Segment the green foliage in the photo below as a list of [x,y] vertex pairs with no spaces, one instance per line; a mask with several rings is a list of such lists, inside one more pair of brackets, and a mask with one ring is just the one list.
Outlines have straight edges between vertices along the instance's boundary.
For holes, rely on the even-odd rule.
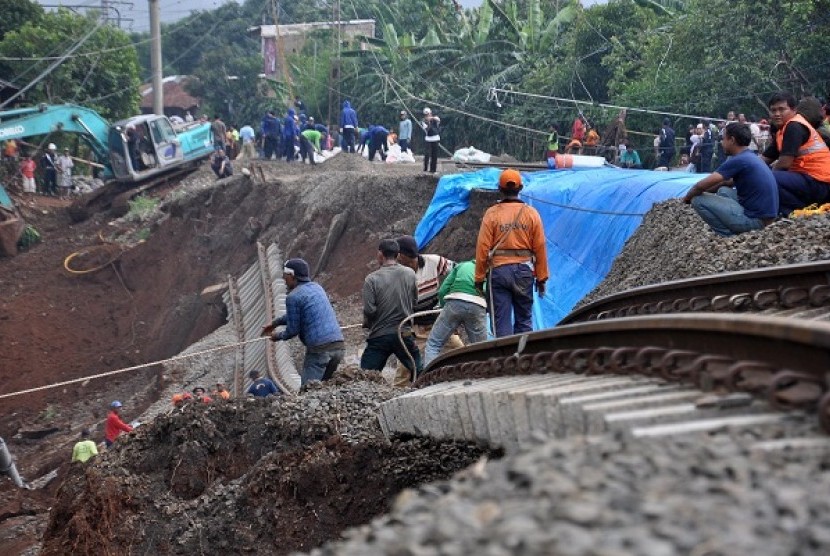
[[[66,103],[72,102],[85,105],[98,111],[106,118],[115,119],[135,114],[138,110],[138,65],[135,52],[127,34],[109,25],[101,25],[74,54],[27,92],[27,98],[32,102]],[[64,52],[100,23],[94,15],[80,16],[60,8],[57,12],[50,12],[7,33],[0,43],[0,56],[31,58],[51,57]],[[7,62],[18,83],[23,83],[34,79],[52,63],[51,58],[37,61],[25,60]]]
[[40,242],[42,238],[40,234],[35,227],[27,224],[22,235],[18,241],[17,245],[19,249],[24,250]]
[[[364,38],[363,44],[343,44],[332,98],[352,100],[362,124],[379,123],[394,127],[398,110],[405,107],[416,113],[430,105],[442,116],[442,144],[451,150],[471,144],[493,153],[508,152],[522,159],[539,159],[549,123],[557,122],[565,136],[576,113],[583,112],[601,132],[619,111],[599,108],[599,102],[650,109],[657,112],[723,115],[730,109],[763,116],[767,95],[779,89],[823,95],[830,92],[830,76],[825,59],[830,47],[830,24],[825,3],[808,0],[615,0],[585,8],[576,0],[487,0],[477,9],[462,11],[452,0],[412,0],[407,2],[369,0],[341,3],[341,19],[375,18],[377,36]],[[245,30],[250,26],[273,21],[269,3],[249,0],[241,6],[231,3],[165,27],[165,73],[194,73],[203,79],[201,89],[211,110],[226,112],[229,99],[240,116],[236,121],[259,121],[258,108],[268,104],[270,91],[261,89],[252,75],[259,65],[259,40]],[[318,32],[311,35],[302,53],[289,55],[294,91],[303,98],[314,117],[327,119],[330,74],[339,56],[331,32]],[[281,3],[280,23],[332,20],[331,5],[317,0],[306,3]],[[627,127],[645,134],[632,136],[641,153],[664,115],[629,112]],[[500,93],[496,104],[492,88],[535,94],[540,98]],[[594,105],[548,100],[545,96],[584,100]],[[282,83],[271,85],[281,101],[288,91]],[[242,81],[228,81],[227,75],[247,76]],[[420,138],[416,130],[415,146],[418,150]],[[272,100],[272,108],[285,103]]]
[[190,93],[202,98],[204,102],[203,108],[206,114],[221,114],[226,122],[240,127],[246,123],[258,122],[266,109],[273,106],[275,102],[273,96],[274,84],[259,78],[262,67],[262,61],[258,56],[246,55],[236,47],[228,47],[227,51],[216,51],[206,53],[201,64],[191,72],[199,79],[189,85]]
[[127,220],[132,221],[143,221],[148,219],[156,210],[159,203],[158,199],[149,198],[142,195],[128,201],[129,209],[128,213],[126,216]]
[[29,22],[36,23],[42,18],[44,11],[42,7],[38,4],[29,0],[0,0],[0,14],[2,14],[2,18],[0,18],[0,40],[2,40],[8,32],[18,29]]

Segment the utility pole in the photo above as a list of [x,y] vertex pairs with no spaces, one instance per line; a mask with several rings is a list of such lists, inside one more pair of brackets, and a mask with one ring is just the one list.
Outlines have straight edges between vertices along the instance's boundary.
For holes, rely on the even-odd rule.
[[148,0],[149,8],[151,39],[151,61],[152,83],[153,105],[153,113],[161,115],[165,114],[164,113],[162,75],[162,61],[161,42],[160,19],[160,4],[159,0]]

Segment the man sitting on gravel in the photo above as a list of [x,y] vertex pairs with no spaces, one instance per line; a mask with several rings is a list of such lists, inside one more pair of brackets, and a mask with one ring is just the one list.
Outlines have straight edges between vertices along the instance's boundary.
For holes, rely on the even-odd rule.
[[771,165],[780,198],[780,212],[785,216],[796,210],[814,203],[822,204],[830,201],[830,150],[816,130],[804,117],[796,112],[796,100],[790,93],[780,92],[773,95],[768,103],[771,119],[776,131],[772,143],[762,155],[763,161]]
[[[748,148],[752,139],[752,133],[748,124],[731,123],[724,130],[722,144],[724,151],[730,157],[713,173],[696,183],[689,191],[683,199],[685,203],[690,203],[703,220],[717,233],[724,236],[729,236],[752,230],[760,229],[774,221],[779,209],[778,187],[772,172],[757,155]],[[726,180],[732,180],[734,187],[723,186]]]
[[[301,374],[301,387],[312,381],[324,381],[330,379],[345,355],[344,338],[334,310],[324,289],[318,283],[310,281],[308,264],[303,259],[296,258],[286,261],[283,271],[283,278],[289,291],[285,301],[286,314],[277,318],[270,324],[263,327],[262,334],[271,334],[271,341],[289,340],[297,335],[306,347],[306,353]],[[278,333],[272,331],[278,326],[286,326],[285,330]]]
[[367,276],[363,285],[364,318],[363,327],[369,329],[366,347],[362,355],[360,365],[362,369],[382,371],[389,356],[394,353],[412,374],[421,370],[421,356],[412,336],[411,326],[404,326],[401,332],[403,346],[398,335],[398,326],[412,314],[418,295],[415,272],[411,268],[401,265],[397,259],[400,248],[396,240],[387,239],[380,242],[377,257],[380,268]]

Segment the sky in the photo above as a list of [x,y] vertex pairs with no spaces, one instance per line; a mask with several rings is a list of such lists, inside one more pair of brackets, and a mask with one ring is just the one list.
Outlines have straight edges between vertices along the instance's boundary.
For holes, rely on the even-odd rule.
[[[142,32],[149,30],[149,16],[147,0],[110,0],[113,7],[120,12],[122,19],[122,28],[128,31]],[[230,0],[160,0],[162,23],[172,23],[188,15],[193,10],[212,10]],[[69,7],[82,6],[100,6],[102,0],[38,0],[42,5],[49,6],[61,5]],[[483,0],[460,0],[461,5],[467,8],[480,6]],[[607,2],[607,0],[581,0],[584,6]],[[82,12],[84,8],[75,8]],[[114,11],[112,17],[116,17]]]

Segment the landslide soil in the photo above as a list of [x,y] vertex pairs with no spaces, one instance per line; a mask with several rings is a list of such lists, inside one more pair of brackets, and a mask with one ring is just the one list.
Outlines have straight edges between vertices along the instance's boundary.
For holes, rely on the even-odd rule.
[[[438,180],[419,173],[417,167],[371,164],[355,157],[339,156],[315,168],[263,162],[255,179],[240,176],[216,183],[205,168],[186,178],[174,189],[154,193],[162,198],[160,209],[151,219],[113,219],[101,212],[84,222],[73,224],[64,201],[40,197],[20,200],[21,214],[41,232],[44,241],[14,258],[0,259],[0,335],[4,343],[0,360],[0,394],[168,358],[226,322],[225,308],[216,299],[199,296],[203,289],[241,273],[256,257],[256,243],[277,242],[285,256],[305,257],[334,301],[354,304],[365,276],[372,268],[378,239],[412,232],[429,204]],[[0,431],[15,456],[20,473],[30,481],[58,469],[57,480],[42,480],[46,487],[24,496],[7,481],[0,482],[0,553],[20,554],[36,547],[53,494],[68,472],[69,453],[81,427],[94,426],[96,439],[110,399],[126,400],[133,416],[155,401],[164,379],[159,365],[136,371],[3,400]],[[473,210],[455,218],[429,248],[457,260],[472,257],[480,213],[493,197],[482,195],[473,197]],[[81,269],[112,261],[97,272],[75,276],[63,268],[64,258],[79,250],[72,267]],[[116,246],[101,249],[102,238]]]

